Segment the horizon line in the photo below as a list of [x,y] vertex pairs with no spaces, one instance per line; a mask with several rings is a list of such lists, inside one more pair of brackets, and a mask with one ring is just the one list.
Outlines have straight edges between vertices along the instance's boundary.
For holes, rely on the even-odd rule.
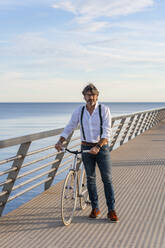
[[[165,100],[164,102],[160,101],[99,101],[97,102],[110,103],[165,103]],[[64,102],[66,101],[63,102],[61,101],[57,102],[59,101],[54,101],[50,102],[49,100],[49,102],[45,101],[41,102],[42,101],[35,102],[31,101],[23,102],[25,101],[20,102],[22,101],[18,102],[0,102],[1,103],[84,103],[84,101],[73,101],[75,102],[68,101]]]

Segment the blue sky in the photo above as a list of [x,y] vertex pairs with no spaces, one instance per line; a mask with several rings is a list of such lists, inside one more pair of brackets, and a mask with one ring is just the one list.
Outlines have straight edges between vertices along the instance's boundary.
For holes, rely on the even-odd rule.
[[100,101],[164,101],[165,95],[165,1],[161,0],[42,0],[0,0],[0,102],[35,102],[82,101],[81,91],[88,82],[92,82],[97,86],[100,91]]

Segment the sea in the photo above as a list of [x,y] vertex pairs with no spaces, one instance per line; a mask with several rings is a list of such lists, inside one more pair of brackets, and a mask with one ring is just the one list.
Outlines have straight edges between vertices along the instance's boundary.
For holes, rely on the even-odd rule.
[[[72,113],[76,107],[85,104],[81,102],[68,102],[70,103],[63,102],[58,103],[0,103],[0,140],[3,140],[36,133],[64,127],[68,122],[70,118]],[[103,104],[107,105],[110,109],[112,116],[117,116],[142,111],[159,108],[165,108],[165,102],[103,102]],[[5,214],[11,211],[25,203],[43,191],[43,186],[40,186],[8,203],[3,213]],[[18,147],[12,147],[10,148],[0,149],[0,161],[10,157],[16,155]],[[38,146],[43,147],[49,145],[47,139],[39,140],[39,143],[35,142],[31,149],[35,149],[36,150]],[[0,165],[0,172],[9,168],[4,165]],[[64,178],[65,174],[58,177],[55,183],[56,183]],[[6,178],[0,176],[0,183],[4,181]],[[51,139],[52,144],[54,144],[56,140],[52,138]],[[31,169],[35,168],[34,165]],[[10,162],[8,166],[11,166]],[[0,191],[0,193],[2,189],[2,185]],[[30,179],[30,176],[27,178]]]

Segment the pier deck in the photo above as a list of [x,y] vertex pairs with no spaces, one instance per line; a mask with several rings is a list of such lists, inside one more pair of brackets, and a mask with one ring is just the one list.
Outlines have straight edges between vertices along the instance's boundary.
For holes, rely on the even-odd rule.
[[79,205],[72,223],[69,227],[63,226],[60,217],[60,198],[62,182],[59,183],[22,206],[8,214],[0,218],[0,248],[58,248],[112,248],[161,248],[165,247],[165,186],[165,121],[161,121],[158,125],[149,130],[115,150],[111,154],[113,166],[112,173],[116,199],[116,209],[121,223],[109,223],[106,217],[107,212],[102,183],[99,176],[97,180],[100,206],[102,214],[100,218],[95,220],[89,220],[87,217],[90,211],[90,207],[80,212]]

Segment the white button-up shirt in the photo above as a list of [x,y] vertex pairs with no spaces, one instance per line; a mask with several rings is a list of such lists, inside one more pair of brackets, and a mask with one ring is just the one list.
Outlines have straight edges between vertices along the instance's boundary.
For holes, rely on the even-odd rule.
[[[103,131],[101,137],[100,136],[100,120],[98,103],[96,103],[95,108],[91,115],[90,114],[85,105],[82,121],[86,140],[84,140],[82,130],[80,127],[81,133],[81,141],[91,142],[92,143],[96,143],[102,138],[110,139],[111,129],[111,118],[110,109],[106,106],[103,104],[101,104],[102,127]],[[69,122],[61,134],[61,136],[65,138],[65,140],[78,125],[81,121],[81,116],[82,106],[78,106],[73,113]]]

